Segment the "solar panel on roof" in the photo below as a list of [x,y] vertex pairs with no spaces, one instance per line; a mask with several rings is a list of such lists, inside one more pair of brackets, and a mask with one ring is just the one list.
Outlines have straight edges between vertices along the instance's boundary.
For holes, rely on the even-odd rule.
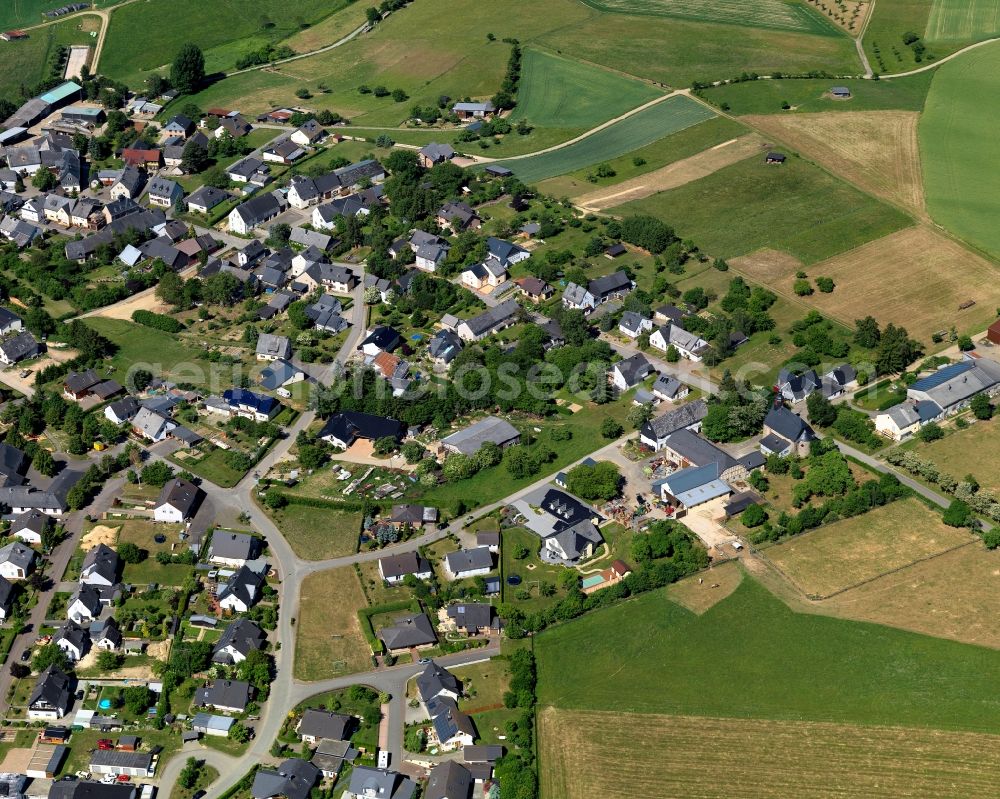
[[966,361],[947,366],[928,376],[917,381],[910,386],[911,389],[917,391],[924,391],[938,387],[956,376],[961,374],[974,368],[975,364],[970,361]]

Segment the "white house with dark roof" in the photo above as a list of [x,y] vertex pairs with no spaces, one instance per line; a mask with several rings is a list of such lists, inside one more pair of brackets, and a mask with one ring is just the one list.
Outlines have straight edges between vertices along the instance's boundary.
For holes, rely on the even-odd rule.
[[218,529],[213,532],[208,553],[208,560],[215,565],[237,568],[244,566],[247,562],[258,558],[261,550],[261,540],[254,536],[244,533],[233,532],[228,530]]
[[154,521],[172,523],[183,523],[192,519],[204,495],[201,489],[189,481],[179,478],[173,478],[165,483],[156,502],[153,514]]
[[610,381],[618,390],[625,391],[634,387],[654,373],[654,369],[647,359],[639,352],[627,358],[622,360],[613,365],[610,372]]
[[460,550],[446,554],[444,561],[444,571],[449,580],[465,579],[488,574],[493,568],[493,555],[487,547],[476,547],[476,548]]
[[19,541],[14,541],[0,548],[0,577],[13,581],[26,579],[35,569],[37,557],[36,552]]
[[702,422],[708,411],[707,402],[702,398],[683,405],[647,422],[640,430],[640,443],[656,451],[662,450],[669,435],[684,428],[696,432],[700,430]]
[[709,343],[695,334],[687,331],[677,324],[668,324],[658,328],[651,333],[649,340],[649,345],[666,353],[672,345],[681,356],[694,362],[700,362],[709,346]]

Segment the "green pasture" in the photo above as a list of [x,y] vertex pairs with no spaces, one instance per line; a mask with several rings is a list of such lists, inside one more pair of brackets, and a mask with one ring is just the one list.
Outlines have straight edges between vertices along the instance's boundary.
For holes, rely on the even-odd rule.
[[710,256],[729,258],[768,248],[786,251],[807,264],[814,263],[905,227],[912,221],[906,214],[866,194],[808,162],[792,156],[783,165],[766,165],[762,156],[747,159],[686,185],[617,207],[612,211],[618,215],[652,214],[674,226],[682,237],[693,239]]
[[[22,88],[29,89],[46,77],[50,59],[58,45],[93,44],[94,40],[89,33],[78,29],[83,20],[96,21],[97,17],[91,16],[80,16],[30,31],[28,39],[6,42],[0,40],[0,95],[20,105]],[[4,2],[0,6],[7,7]]]
[[5,30],[36,25],[46,21],[42,15],[44,11],[58,8],[67,4],[67,0],[8,0],[0,4],[0,29]]
[[1000,0],[934,0],[927,23],[925,36],[928,40],[944,42],[956,41],[961,42],[991,37],[1000,33]]
[[648,145],[661,138],[714,118],[713,112],[700,103],[683,96],[676,96],[634,114],[575,143],[551,152],[503,162],[526,184],[571,172],[624,154]]
[[996,133],[1000,118],[1000,108],[995,100],[1000,83],[1000,44],[983,47],[941,66],[936,72],[919,129],[920,143],[927,207],[934,221],[976,246],[996,256],[1000,254],[1000,227],[996,224],[1000,206],[1000,171],[995,167],[1000,161],[1000,140]]
[[782,0],[757,0],[751,3],[741,0],[582,0],[588,5],[604,12],[648,16],[676,17],[704,22],[718,23],[784,30],[825,35],[838,35],[838,30],[833,24],[801,3]]
[[699,617],[671,602],[663,591],[652,592],[542,633],[535,642],[539,703],[564,708],[736,718],[805,720],[990,732],[1000,731],[994,685],[1000,677],[1000,652],[876,625],[793,612],[754,580],[746,576],[735,592]]
[[512,120],[527,119],[532,125],[554,128],[591,128],[643,104],[663,93],[649,84],[584,63],[535,49],[526,49],[523,54],[517,106],[511,116]]

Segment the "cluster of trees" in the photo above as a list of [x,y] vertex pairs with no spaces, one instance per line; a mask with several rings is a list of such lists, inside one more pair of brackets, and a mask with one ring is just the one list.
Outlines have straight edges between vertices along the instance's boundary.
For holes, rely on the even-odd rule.
[[[764,288],[758,286],[751,288],[740,276],[731,280],[727,292],[720,301],[720,307],[726,314],[714,314],[710,317],[692,316],[685,320],[685,329],[700,336],[710,343],[711,348],[704,358],[709,365],[720,363],[733,352],[732,333],[742,333],[747,336],[763,331],[772,330],[776,325],[768,311],[776,300],[776,295]],[[704,289],[696,288],[686,291],[683,297],[684,301],[701,309],[707,306],[709,299]]]
[[7,444],[21,449],[28,455],[36,469],[48,476],[55,475],[55,464],[50,453],[39,445],[35,438],[47,428],[65,432],[68,436],[67,448],[70,454],[82,454],[91,448],[94,442],[99,439],[111,444],[123,435],[119,428],[99,413],[83,411],[78,404],[68,402],[54,391],[42,390],[20,404],[6,406],[0,419],[10,425],[4,439]]
[[921,344],[910,337],[905,328],[890,323],[883,330],[873,317],[868,316],[855,322],[854,342],[861,347],[875,350],[874,364],[877,375],[891,374],[903,371],[922,354]]
[[74,358],[61,363],[54,363],[36,372],[35,385],[40,387],[47,383],[60,379],[71,371],[81,371],[96,365],[105,358],[114,354],[118,348],[115,344],[79,320],[75,320],[60,328],[63,340],[80,353]]
[[844,405],[834,405],[818,391],[809,395],[806,402],[810,421],[815,427],[830,429],[846,440],[860,444],[871,449],[877,449],[884,445],[884,440],[875,432],[874,421],[864,413]]
[[644,215],[639,215],[624,218],[620,224],[620,238],[624,241],[646,250],[657,255],[664,253],[670,245],[680,242],[673,228],[655,217]]
[[975,513],[985,516],[995,522],[1000,522],[1000,502],[992,492],[982,489],[978,481],[971,473],[960,479],[942,471],[931,461],[908,450],[892,449],[886,455],[886,460],[891,464],[899,467],[935,485],[964,503]]
[[237,69],[244,69],[253,66],[266,64],[295,55],[295,51],[287,45],[276,45],[270,43],[257,50],[249,51],[238,58],[235,65]]
[[522,52],[519,42],[515,39],[504,40],[511,44],[511,51],[504,76],[499,90],[492,98],[493,105],[499,110],[505,110],[513,108],[516,104],[516,98],[521,74]]
[[770,407],[770,399],[764,392],[753,390],[748,383],[736,381],[727,369],[721,380],[719,394],[709,400],[708,412],[702,424],[702,433],[712,441],[733,441],[743,439],[760,432],[763,426],[763,421]]
[[510,675],[509,689],[503,696],[505,708],[519,710],[517,717],[507,722],[505,730],[510,747],[508,753],[497,762],[495,772],[497,780],[503,785],[504,796],[514,799],[536,799],[538,792],[537,772],[534,751],[534,710],[536,702],[536,686],[537,682],[535,658],[530,649],[518,649],[511,654],[508,664]]
[[619,495],[622,477],[617,465],[609,461],[602,461],[592,465],[581,464],[570,470],[567,475],[567,487],[570,492],[586,500],[609,500]]
[[675,559],[679,562],[690,564],[694,568],[704,568],[708,563],[707,553],[701,545],[697,543],[689,530],[679,523],[669,520],[661,520],[651,524],[646,534],[636,536],[633,541],[632,558],[640,564],[647,565],[657,560],[668,559]]

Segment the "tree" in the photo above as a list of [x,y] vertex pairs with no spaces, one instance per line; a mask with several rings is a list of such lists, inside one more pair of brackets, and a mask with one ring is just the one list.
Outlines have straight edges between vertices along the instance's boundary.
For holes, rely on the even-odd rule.
[[71,663],[65,653],[54,643],[49,643],[38,648],[31,662],[33,671],[39,672],[43,671],[51,665],[57,669],[64,672],[68,672],[71,667]]
[[954,499],[943,513],[942,519],[945,524],[954,527],[967,527],[972,526],[973,520],[973,514],[970,506],[962,500]]
[[678,363],[681,357],[680,353],[675,346],[671,344],[668,347],[665,356],[666,361],[672,363]]
[[118,544],[117,551],[120,558],[127,564],[137,564],[141,562],[145,559],[145,552],[134,543],[126,541]]
[[192,788],[196,785],[201,772],[201,764],[195,757],[189,757],[186,761],[185,765],[178,776],[178,781],[181,787],[188,789]]
[[607,417],[602,422],[600,431],[603,438],[610,440],[615,439],[622,435],[624,430],[621,424],[611,417]]
[[149,386],[153,379],[153,375],[150,371],[143,369],[135,369],[130,373],[128,382],[136,393],[141,393]]
[[970,403],[970,408],[977,419],[982,420],[988,420],[992,418],[993,414],[993,407],[986,393],[979,393],[974,396]]
[[988,549],[996,549],[1000,544],[1000,528],[995,527],[983,532],[982,536],[984,544]]
[[181,47],[171,66],[170,81],[176,90],[187,95],[193,93],[198,89],[205,79],[205,65],[204,56],[200,48],[192,43],[187,43]]
[[286,223],[278,223],[270,226],[267,242],[272,248],[279,249],[286,247],[289,241],[291,233],[291,226]]
[[900,372],[918,356],[920,351],[919,345],[910,338],[905,328],[898,327],[890,323],[882,333],[875,356],[876,368],[879,374],[887,374]]
[[34,174],[31,181],[33,186],[40,191],[47,192],[55,189],[58,185],[58,180],[53,172],[44,167],[37,170]]
[[162,461],[155,461],[144,466],[141,472],[141,481],[146,484],[162,487],[165,483],[173,477],[173,470],[169,465]]
[[238,743],[247,743],[250,739],[251,733],[250,729],[240,722],[236,722],[229,729],[228,737],[232,740]]
[[54,476],[56,471],[56,465],[51,453],[49,451],[39,447],[32,461],[34,468],[42,475],[50,477]]
[[132,685],[125,688],[123,692],[124,707],[136,716],[144,716],[146,712],[154,702],[154,695],[146,685]]
[[266,506],[273,510],[278,510],[288,505],[288,500],[286,496],[278,490],[271,488],[265,493],[264,500]]
[[634,405],[629,411],[626,417],[626,421],[636,430],[641,428],[652,418],[652,407],[643,403],[642,405]]
[[401,448],[401,452],[408,464],[414,464],[419,462],[423,459],[426,452],[425,448],[418,441],[406,441]]
[[837,417],[837,409],[831,402],[818,391],[813,391],[807,398],[807,408],[810,421],[814,424],[820,427],[828,427],[833,424]]
[[944,436],[944,432],[938,424],[932,422],[923,426],[918,432],[918,436],[923,442],[928,443],[939,439]]
[[185,303],[184,284],[183,279],[175,272],[171,270],[165,272],[162,276],[155,290],[155,295],[164,302],[176,307],[180,307]]
[[15,661],[11,662],[9,670],[12,677],[16,679],[22,679],[29,676],[31,672],[30,667],[21,663]]
[[103,650],[98,653],[96,661],[98,668],[104,671],[113,671],[120,667],[123,661],[123,656],[119,653],[107,650]]
[[957,339],[957,343],[959,350],[964,352],[974,350],[975,345],[971,337],[967,335],[963,335]]
[[181,166],[184,171],[190,173],[199,173],[208,168],[211,164],[211,160],[207,148],[197,140],[191,139],[185,145],[182,154]]
[[582,464],[570,470],[567,475],[567,487],[569,491],[584,499],[593,500],[601,499],[608,500],[613,498],[619,494],[622,477],[618,467],[610,461],[602,461],[591,466]]
[[741,515],[741,521],[743,525],[749,528],[753,528],[761,525],[767,520],[768,515],[764,509],[758,505],[751,505],[745,509]]
[[812,286],[807,279],[796,279],[793,284],[793,290],[797,296],[808,296],[814,293]]
[[376,440],[374,444],[374,452],[381,455],[387,455],[393,452],[397,447],[397,440],[391,436],[384,436]]
[[855,321],[856,330],[855,328],[854,339],[855,343],[862,347],[869,349],[873,349],[877,347],[881,337],[881,333],[879,325],[876,319],[870,315],[862,319]]
[[323,448],[314,444],[303,444],[298,449],[298,456],[299,462],[304,468],[312,470],[316,469],[323,465],[326,459],[326,454]]
[[222,189],[227,189],[230,184],[230,180],[224,169],[218,165],[213,165],[204,171],[202,178],[203,183],[207,186]]

